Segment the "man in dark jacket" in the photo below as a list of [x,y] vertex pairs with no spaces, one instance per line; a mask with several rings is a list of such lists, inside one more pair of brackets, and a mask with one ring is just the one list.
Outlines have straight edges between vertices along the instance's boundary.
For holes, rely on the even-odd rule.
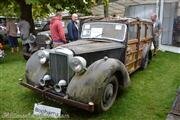
[[72,14],[72,17],[70,18],[72,18],[70,22],[68,23],[67,28],[68,32],[68,36],[69,42],[75,41],[78,40],[79,36],[79,31],[77,23],[78,23],[78,15],[76,14]]

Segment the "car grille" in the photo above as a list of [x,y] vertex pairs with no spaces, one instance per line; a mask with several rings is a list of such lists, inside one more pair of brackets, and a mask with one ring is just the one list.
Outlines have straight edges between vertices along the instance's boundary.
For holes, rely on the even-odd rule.
[[67,80],[68,82],[69,78],[69,69],[68,60],[68,56],[59,54],[60,53],[50,53],[50,72],[52,79],[55,84],[59,82],[59,80]]

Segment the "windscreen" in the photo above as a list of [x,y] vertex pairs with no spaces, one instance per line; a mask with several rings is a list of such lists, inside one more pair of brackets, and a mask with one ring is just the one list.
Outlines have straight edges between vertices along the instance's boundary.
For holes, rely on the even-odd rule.
[[90,38],[107,39],[119,41],[124,41],[126,33],[127,26],[125,24],[117,23],[100,22],[93,22],[91,23],[87,23],[83,24],[82,28],[81,37],[82,38]]

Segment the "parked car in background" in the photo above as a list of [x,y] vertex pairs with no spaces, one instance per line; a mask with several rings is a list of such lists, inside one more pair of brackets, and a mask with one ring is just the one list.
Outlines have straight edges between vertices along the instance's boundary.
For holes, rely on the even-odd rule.
[[49,21],[47,20],[42,21],[44,20],[40,21],[36,21],[34,22],[35,28],[36,33],[39,33],[40,32],[49,30],[49,28],[47,29],[43,28],[47,25],[45,24],[49,24]]
[[27,42],[28,46],[29,45],[28,49],[23,49],[23,56],[27,61],[31,55],[35,52],[41,49],[47,49],[47,48],[51,49],[52,47],[52,42],[51,38],[50,33],[49,34],[46,30],[46,32],[41,32],[36,35],[38,36],[36,36],[32,34],[30,34],[30,36]]
[[26,82],[22,81],[20,84],[35,91],[47,98],[54,101],[66,103],[73,106],[86,110],[93,112],[94,111],[101,112],[109,110],[113,104],[118,94],[119,88],[126,88],[130,83],[130,79],[129,75],[139,69],[144,69],[147,67],[148,63],[152,56],[151,48],[152,42],[152,31],[153,25],[151,21],[137,18],[122,18],[120,19],[114,18],[104,19],[91,19],[87,20],[82,26],[81,39],[52,49],[48,49],[40,50],[34,53],[27,62],[26,67]]
[[3,49],[0,49],[0,59],[3,59],[5,54]]
[[4,51],[3,49],[4,49],[3,45],[3,41],[1,39],[0,41],[0,59],[4,58],[4,54],[5,56]]
[[7,43],[7,39],[6,30],[6,17],[2,16],[0,16],[0,39],[3,43]]
[[[39,29],[37,26],[36,28],[36,32],[37,34],[41,34],[41,32],[50,34],[50,26],[49,28],[50,24],[50,21],[45,21],[40,24],[42,25],[37,24],[38,27],[39,25]],[[64,27],[66,39],[68,39],[67,32],[67,27],[68,21],[72,18],[69,16],[64,16],[62,20],[62,23]]]
[[[27,61],[31,55],[38,50],[42,49],[51,48],[52,48],[52,43],[50,31],[49,25],[50,27],[50,21],[45,21],[43,22],[34,24],[37,25],[36,27],[36,31],[37,35],[35,39],[31,39],[34,37],[30,37],[30,38],[28,42],[29,46],[30,46],[32,47],[28,47],[30,48],[26,50],[25,48],[23,51],[23,56]],[[63,24],[65,32],[66,39],[68,40],[67,30],[67,26],[68,22],[70,19],[70,17],[68,16],[64,17],[63,18]],[[38,28],[37,28],[38,25],[40,27]],[[39,24],[44,24],[42,25]]]
[[180,47],[180,16],[177,16],[174,21],[173,30],[173,45],[178,46],[176,47]]

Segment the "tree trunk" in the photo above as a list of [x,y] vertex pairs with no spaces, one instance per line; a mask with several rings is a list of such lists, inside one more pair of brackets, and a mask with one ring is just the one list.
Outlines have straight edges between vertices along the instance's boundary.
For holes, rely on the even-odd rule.
[[30,30],[31,33],[35,34],[35,28],[33,19],[32,14],[32,5],[30,5],[26,4],[25,0],[15,0],[18,4],[20,7],[21,15],[20,16],[21,20],[22,18],[29,22],[31,27]]
[[104,10],[104,16],[105,18],[109,17],[109,0],[103,0]]
[[108,6],[104,6],[104,16],[106,19],[109,15],[108,7],[109,8]]

